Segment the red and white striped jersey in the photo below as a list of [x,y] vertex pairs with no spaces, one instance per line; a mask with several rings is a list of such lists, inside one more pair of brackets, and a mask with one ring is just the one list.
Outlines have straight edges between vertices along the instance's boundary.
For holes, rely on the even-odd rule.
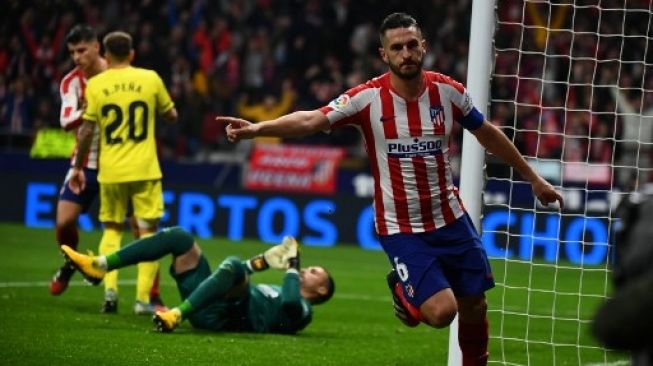
[[[87,81],[85,75],[79,67],[76,67],[65,75],[60,84],[61,107],[60,116],[60,125],[66,130],[73,130],[80,126],[82,119],[84,93]],[[98,163],[99,129],[95,128],[94,135],[87,158],[84,162],[83,166],[91,169],[98,169]],[[77,154],[78,146],[76,145],[71,158],[71,165]]]
[[406,101],[396,93],[390,83],[390,73],[383,75],[351,89],[320,109],[327,117],[333,129],[349,125],[357,127],[363,134],[375,183],[374,204],[376,231],[381,235],[400,233],[417,233],[435,230],[452,222],[463,215],[465,210],[454,183],[448,154],[449,137],[454,120],[469,130],[479,128],[485,119],[475,107],[463,85],[443,74],[424,71],[425,91],[416,101]]

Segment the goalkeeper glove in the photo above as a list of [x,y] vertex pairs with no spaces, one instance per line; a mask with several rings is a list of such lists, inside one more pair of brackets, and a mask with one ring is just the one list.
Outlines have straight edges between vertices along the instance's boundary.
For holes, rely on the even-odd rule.
[[286,262],[286,268],[298,270],[300,269],[300,260],[299,245],[293,237],[288,236],[283,239],[282,245],[286,246],[287,250],[282,261]]
[[293,237],[285,236],[281,244],[274,246],[262,253],[250,259],[249,263],[252,270],[257,271],[261,271],[268,268],[281,269],[288,269],[288,260],[289,256],[296,256],[297,250],[297,243]]

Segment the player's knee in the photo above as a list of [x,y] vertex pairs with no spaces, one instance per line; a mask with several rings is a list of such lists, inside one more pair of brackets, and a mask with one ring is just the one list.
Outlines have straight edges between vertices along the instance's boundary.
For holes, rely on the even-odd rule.
[[136,218],[136,224],[137,228],[140,233],[155,232],[157,232],[159,219],[152,219]]
[[422,313],[424,320],[427,324],[435,328],[443,328],[447,327],[452,323],[456,316],[456,312],[448,311],[434,311],[436,312]]
[[174,256],[179,256],[184,254],[188,252],[193,248],[194,242],[194,238],[189,232],[184,229],[180,227],[171,227],[165,229],[161,231],[161,235],[165,236],[165,243],[171,243],[172,249],[171,251]]
[[246,271],[245,267],[242,262],[238,257],[234,256],[229,256],[220,264],[219,269],[229,272],[234,276],[235,284],[243,280],[246,275]]
[[454,319],[457,313],[457,309],[455,304],[442,303],[438,304],[425,304],[420,307],[421,313],[424,320],[427,324],[433,327],[438,328],[443,328],[449,326]]
[[68,217],[57,217],[56,224],[56,230],[67,230],[76,229],[77,222],[76,218]]

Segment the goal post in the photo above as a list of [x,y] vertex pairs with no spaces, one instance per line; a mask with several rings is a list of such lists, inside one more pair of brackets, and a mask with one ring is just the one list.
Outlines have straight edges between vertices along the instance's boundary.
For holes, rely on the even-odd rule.
[[[469,47],[467,83],[467,88],[473,101],[480,112],[486,115],[489,98],[489,77],[492,67],[492,36],[494,32],[494,0],[474,0],[472,7],[472,16]],[[463,135],[462,156],[460,178],[460,195],[471,218],[477,230],[481,233],[481,226],[483,179],[477,179],[483,176],[485,160],[485,150],[470,132],[464,130]],[[456,316],[450,327],[448,361],[448,366],[460,366],[462,362],[462,357],[458,342],[458,320]]]
[[[515,365],[628,365],[627,357],[603,348],[592,338],[589,330],[595,309],[610,294],[612,285],[610,262],[614,252],[613,233],[618,221],[615,210],[620,200],[642,184],[651,181],[653,144],[653,2],[645,0],[500,0],[473,0],[467,86],[476,106],[509,137],[532,166],[563,193],[567,206],[562,210],[542,206],[532,197],[530,186],[515,172],[484,151],[469,133],[464,132],[460,178],[460,193],[475,224],[482,223],[483,244],[491,259],[497,287],[488,292],[490,330],[490,364]],[[461,364],[455,322],[450,335],[449,366]]]

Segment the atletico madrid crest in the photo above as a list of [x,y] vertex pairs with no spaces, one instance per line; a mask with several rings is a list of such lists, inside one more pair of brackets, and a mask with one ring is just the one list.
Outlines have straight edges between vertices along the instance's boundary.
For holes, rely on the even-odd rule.
[[430,112],[431,122],[433,123],[434,129],[434,134],[439,135],[445,135],[445,115],[444,110],[442,106],[430,106]]

